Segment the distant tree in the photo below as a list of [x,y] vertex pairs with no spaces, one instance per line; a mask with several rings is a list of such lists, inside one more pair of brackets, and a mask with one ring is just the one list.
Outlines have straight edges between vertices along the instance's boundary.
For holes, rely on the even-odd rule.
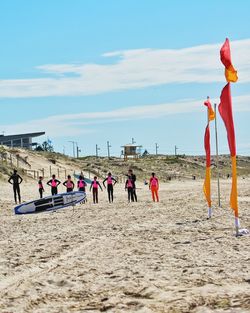
[[40,144],[39,145],[38,144],[34,150],[37,151],[44,151],[44,150]]
[[149,155],[149,153],[146,149],[142,154],[142,157],[145,157]]
[[54,149],[50,140],[46,140],[48,141],[44,141],[41,146],[41,147],[43,151],[52,152],[54,151]]

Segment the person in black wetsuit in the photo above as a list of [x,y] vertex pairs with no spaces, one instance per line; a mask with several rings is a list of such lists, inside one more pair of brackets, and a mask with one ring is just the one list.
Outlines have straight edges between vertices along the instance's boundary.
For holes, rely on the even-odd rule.
[[125,190],[127,190],[128,194],[128,202],[132,202],[130,201],[134,202],[134,182],[131,176],[127,176],[127,179],[125,183]]
[[67,194],[68,192],[72,192],[74,188],[75,185],[73,181],[72,180],[70,175],[69,174],[67,178],[68,178],[64,183],[63,181],[63,185],[67,188],[66,189]]
[[100,190],[103,191],[101,186],[99,182],[98,180],[97,182],[97,176],[95,176],[93,181],[91,183],[90,188],[90,192],[92,188],[93,192],[93,203],[98,203],[98,188],[102,189]]
[[138,202],[137,201],[136,186],[135,184],[136,180],[136,176],[137,175],[133,174],[133,170],[131,169],[128,170],[128,175],[126,176],[130,176],[132,179],[134,184],[132,185],[134,185],[133,190],[133,195],[134,201]]
[[39,176],[38,186],[39,190],[40,198],[43,198],[44,187],[43,186],[43,181],[42,183],[43,177],[41,176]]
[[[113,178],[111,173],[109,172],[107,177],[103,180],[103,185],[105,188],[106,189],[105,181],[106,182],[107,180],[107,187],[109,203],[113,202],[113,187],[117,182],[118,181],[114,178]],[[113,183],[114,181],[114,185]]]
[[57,194],[58,192],[58,188],[57,188],[58,186],[61,182],[58,180],[57,180],[55,175],[52,175],[52,179],[47,182],[47,185],[51,186],[51,192],[52,196]]
[[13,173],[8,180],[9,183],[13,185],[14,199],[16,204],[17,202],[17,194],[18,196],[19,203],[21,203],[20,186],[19,186],[22,182],[23,180],[21,176],[17,173],[17,170],[14,170]]

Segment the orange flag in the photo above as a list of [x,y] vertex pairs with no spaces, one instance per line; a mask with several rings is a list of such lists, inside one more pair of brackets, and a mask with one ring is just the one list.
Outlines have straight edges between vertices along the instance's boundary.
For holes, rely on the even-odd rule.
[[212,108],[212,106],[210,102],[209,97],[207,97],[207,101],[204,102],[204,105],[207,106],[208,110],[208,120],[211,121],[215,119],[215,114]]
[[235,216],[238,220],[238,211],[237,188],[237,178],[236,155],[236,149],[235,134],[233,117],[232,108],[232,102],[230,84],[229,82],[223,89],[220,98],[221,101],[218,108],[220,114],[224,122],[227,131],[227,135],[228,143],[230,151],[232,164],[232,183],[230,201],[230,205],[233,210],[234,210]]
[[224,65],[225,67],[225,75],[227,82],[236,82],[238,79],[237,72],[234,68],[231,61],[231,55],[230,46],[228,38],[226,38],[225,42],[222,47],[220,51],[220,55],[221,61]]
[[210,170],[211,162],[210,142],[210,130],[209,123],[215,118],[215,114],[213,110],[208,96],[207,102],[206,100],[203,105],[207,106],[208,112],[208,122],[205,130],[204,143],[205,150],[206,154],[206,169],[205,178],[203,186],[203,191],[208,204],[208,215],[210,219],[212,213],[211,206],[211,168]]

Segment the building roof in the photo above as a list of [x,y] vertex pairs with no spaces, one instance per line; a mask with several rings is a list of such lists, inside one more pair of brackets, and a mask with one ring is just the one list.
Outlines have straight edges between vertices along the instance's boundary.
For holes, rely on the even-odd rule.
[[10,135],[4,136],[6,135],[0,135],[0,141],[6,141],[18,139],[24,138],[37,137],[45,134],[45,132],[37,132],[33,133],[28,133],[22,134]]
[[127,144],[122,146],[120,147],[143,147],[141,145],[131,144]]

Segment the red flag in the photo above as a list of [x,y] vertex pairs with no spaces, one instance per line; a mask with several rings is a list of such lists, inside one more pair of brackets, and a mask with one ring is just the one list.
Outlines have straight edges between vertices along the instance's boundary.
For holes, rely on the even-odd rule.
[[237,188],[237,177],[236,154],[236,149],[235,136],[233,116],[232,109],[232,101],[231,96],[230,83],[228,83],[223,89],[220,97],[221,101],[218,108],[221,116],[224,122],[227,132],[227,137],[231,156],[232,164],[232,184],[230,200],[230,205],[233,210],[234,210],[236,219],[238,219],[238,211]]
[[229,41],[227,38],[220,51],[221,60],[225,67],[225,76],[228,83],[222,90],[220,98],[221,102],[218,108],[221,116],[224,122],[227,132],[227,137],[231,156],[232,166],[232,183],[230,201],[230,206],[234,211],[235,217],[236,235],[238,235],[239,222],[238,217],[238,203],[237,180],[236,148],[235,135],[233,116],[232,109],[232,100],[231,95],[230,82],[235,82],[238,80],[237,73],[234,68],[231,61],[231,57]]
[[206,127],[204,139],[204,144],[206,155],[206,167],[210,167],[211,163],[210,158],[211,160],[210,145],[210,132],[209,123]]
[[[210,134],[209,121],[206,127],[204,139],[204,145],[206,153],[206,167],[205,178],[203,186],[203,191],[208,204],[209,209],[210,211],[211,209],[211,174],[210,167],[211,163],[210,158]],[[211,217],[211,212],[209,211],[209,217]]]
[[222,90],[220,98],[221,102],[219,105],[218,109],[221,116],[224,122],[227,131],[227,135],[230,152],[230,153],[232,157],[236,155],[236,149],[235,136],[234,125],[232,109],[232,103],[231,94],[230,83],[228,83]]
[[221,61],[224,65],[225,67],[225,75],[227,82],[236,82],[238,79],[237,72],[234,68],[232,64],[231,57],[230,44],[228,38],[226,38],[225,42],[222,47],[220,51],[220,55]]

